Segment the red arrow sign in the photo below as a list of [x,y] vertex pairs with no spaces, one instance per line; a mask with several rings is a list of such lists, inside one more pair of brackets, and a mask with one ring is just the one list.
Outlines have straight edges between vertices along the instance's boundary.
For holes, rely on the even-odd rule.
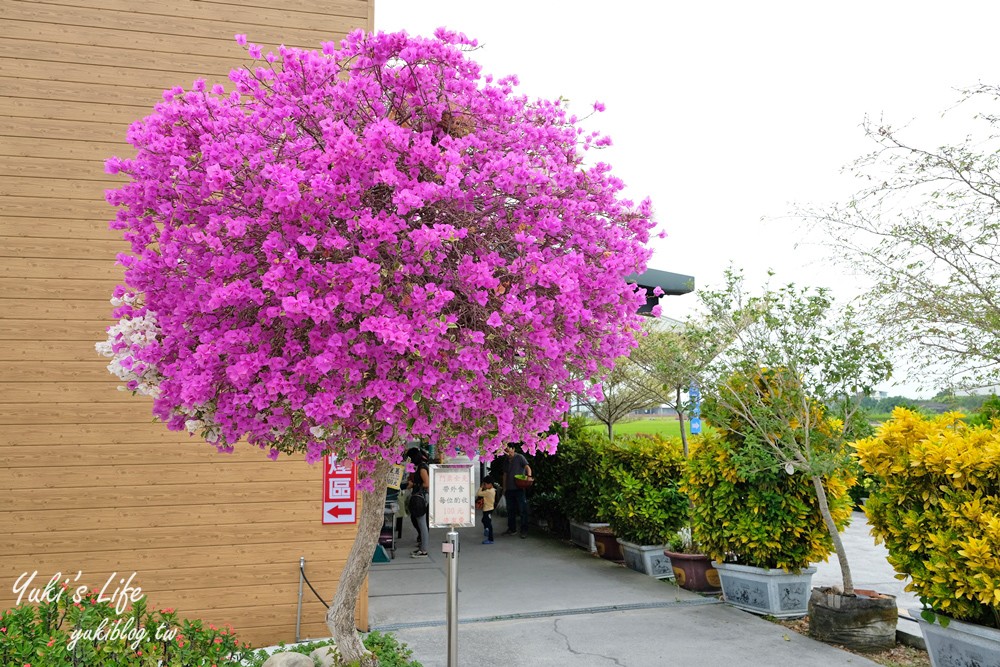
[[336,524],[355,523],[357,519],[357,471],[352,461],[348,460],[338,460],[334,455],[328,455],[324,460],[323,489],[323,505],[322,524]]
[[337,518],[348,515],[353,513],[352,509],[348,507],[338,506],[336,505],[326,510],[326,513],[332,517]]
[[356,502],[324,502],[322,520],[323,524],[346,524],[355,523],[357,519],[356,514]]

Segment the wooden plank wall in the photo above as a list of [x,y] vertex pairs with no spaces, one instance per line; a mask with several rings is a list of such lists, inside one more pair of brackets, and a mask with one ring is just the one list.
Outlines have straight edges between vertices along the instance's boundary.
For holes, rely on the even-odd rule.
[[[260,451],[248,446],[229,457],[151,421],[149,401],[122,393],[93,349],[110,321],[110,293],[122,275],[113,258],[126,247],[106,226],[113,214],[102,193],[117,182],[102,169],[107,156],[133,154],[124,141],[127,124],[147,114],[166,87],[189,86],[196,77],[226,83],[228,71],[248,61],[232,35],[245,32],[250,41],[272,48],[279,44],[314,48],[357,27],[372,29],[374,0],[89,0],[0,0],[0,493],[0,609],[14,605],[13,582],[23,572],[39,571],[39,577],[82,571],[81,582],[99,587],[114,572],[135,577],[150,603],[219,624],[231,623],[243,639],[259,646],[294,639],[300,555],[317,590],[332,598],[355,528],[320,525],[321,470],[297,460],[268,461]],[[306,589],[303,623],[304,637],[327,636],[323,608]],[[367,624],[367,599],[362,598],[359,625]]]

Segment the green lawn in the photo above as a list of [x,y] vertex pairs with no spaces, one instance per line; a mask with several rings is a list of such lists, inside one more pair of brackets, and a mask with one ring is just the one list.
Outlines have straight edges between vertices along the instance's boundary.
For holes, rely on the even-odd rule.
[[[662,417],[660,418],[648,418],[619,422],[614,425],[614,431],[615,435],[624,434],[633,434],[637,433],[656,434],[666,437],[680,437],[680,428],[679,423],[675,417]],[[589,427],[597,429],[606,434],[606,426],[598,422]],[[684,424],[687,425],[687,419]]]

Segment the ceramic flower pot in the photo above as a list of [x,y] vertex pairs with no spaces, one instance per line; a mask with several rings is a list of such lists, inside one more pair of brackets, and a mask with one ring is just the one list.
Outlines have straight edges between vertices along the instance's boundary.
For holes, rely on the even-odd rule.
[[597,522],[587,522],[572,520],[570,522],[570,535],[572,543],[595,554],[597,550],[596,545],[591,529],[598,527],[606,527],[610,524]]
[[669,557],[676,582],[681,587],[691,591],[700,592],[717,592],[721,590],[721,585],[719,575],[710,557],[704,554],[694,554],[682,553],[665,550],[664,554]]
[[910,615],[917,620],[926,644],[932,667],[966,666],[987,667],[1000,667],[1000,629],[967,623],[951,619],[946,628],[937,622],[929,623],[920,616],[921,610],[911,610]]
[[807,615],[811,586],[811,578],[817,569],[812,567],[803,569],[799,574],[779,569],[766,569],[743,565],[716,562],[714,566],[719,574],[721,584],[726,602],[741,609],[763,615],[769,615],[779,618],[799,618]]
[[671,559],[666,555],[663,545],[641,545],[618,539],[622,549],[626,567],[655,578],[661,579],[674,577]]
[[595,541],[596,551],[599,556],[605,559],[617,562],[623,561],[624,557],[621,546],[618,542],[616,537],[609,527],[594,527],[591,532]]

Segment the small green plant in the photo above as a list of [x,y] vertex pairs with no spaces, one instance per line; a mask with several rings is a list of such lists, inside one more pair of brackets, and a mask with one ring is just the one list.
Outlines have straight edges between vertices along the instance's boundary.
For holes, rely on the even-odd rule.
[[685,526],[677,531],[667,542],[667,548],[670,552],[685,554],[699,554],[703,553],[703,549],[693,538],[691,527]]
[[638,436],[618,437],[604,449],[601,459],[601,489],[599,497],[598,517],[608,522],[617,537],[628,542],[645,545],[662,545],[687,521],[688,509],[687,498],[679,488],[684,464],[680,440],[668,440],[655,436]]
[[889,561],[899,574],[912,578],[906,589],[916,592],[928,609],[926,618],[932,622],[938,612],[967,622],[1000,628],[1000,496],[1000,427],[971,427],[962,423],[960,413],[949,413],[931,418],[898,407],[873,437],[855,443],[858,459],[866,471],[880,479],[865,508],[875,540],[886,543]]
[[239,665],[252,653],[248,644],[240,644],[230,627],[219,628],[199,620],[179,619],[173,609],[149,610],[143,597],[120,614],[109,601],[99,601],[97,590],[75,600],[71,592],[64,587],[53,591],[37,604],[22,604],[4,611],[0,620],[0,665],[37,665],[67,667],[180,667],[213,665],[229,667]]

